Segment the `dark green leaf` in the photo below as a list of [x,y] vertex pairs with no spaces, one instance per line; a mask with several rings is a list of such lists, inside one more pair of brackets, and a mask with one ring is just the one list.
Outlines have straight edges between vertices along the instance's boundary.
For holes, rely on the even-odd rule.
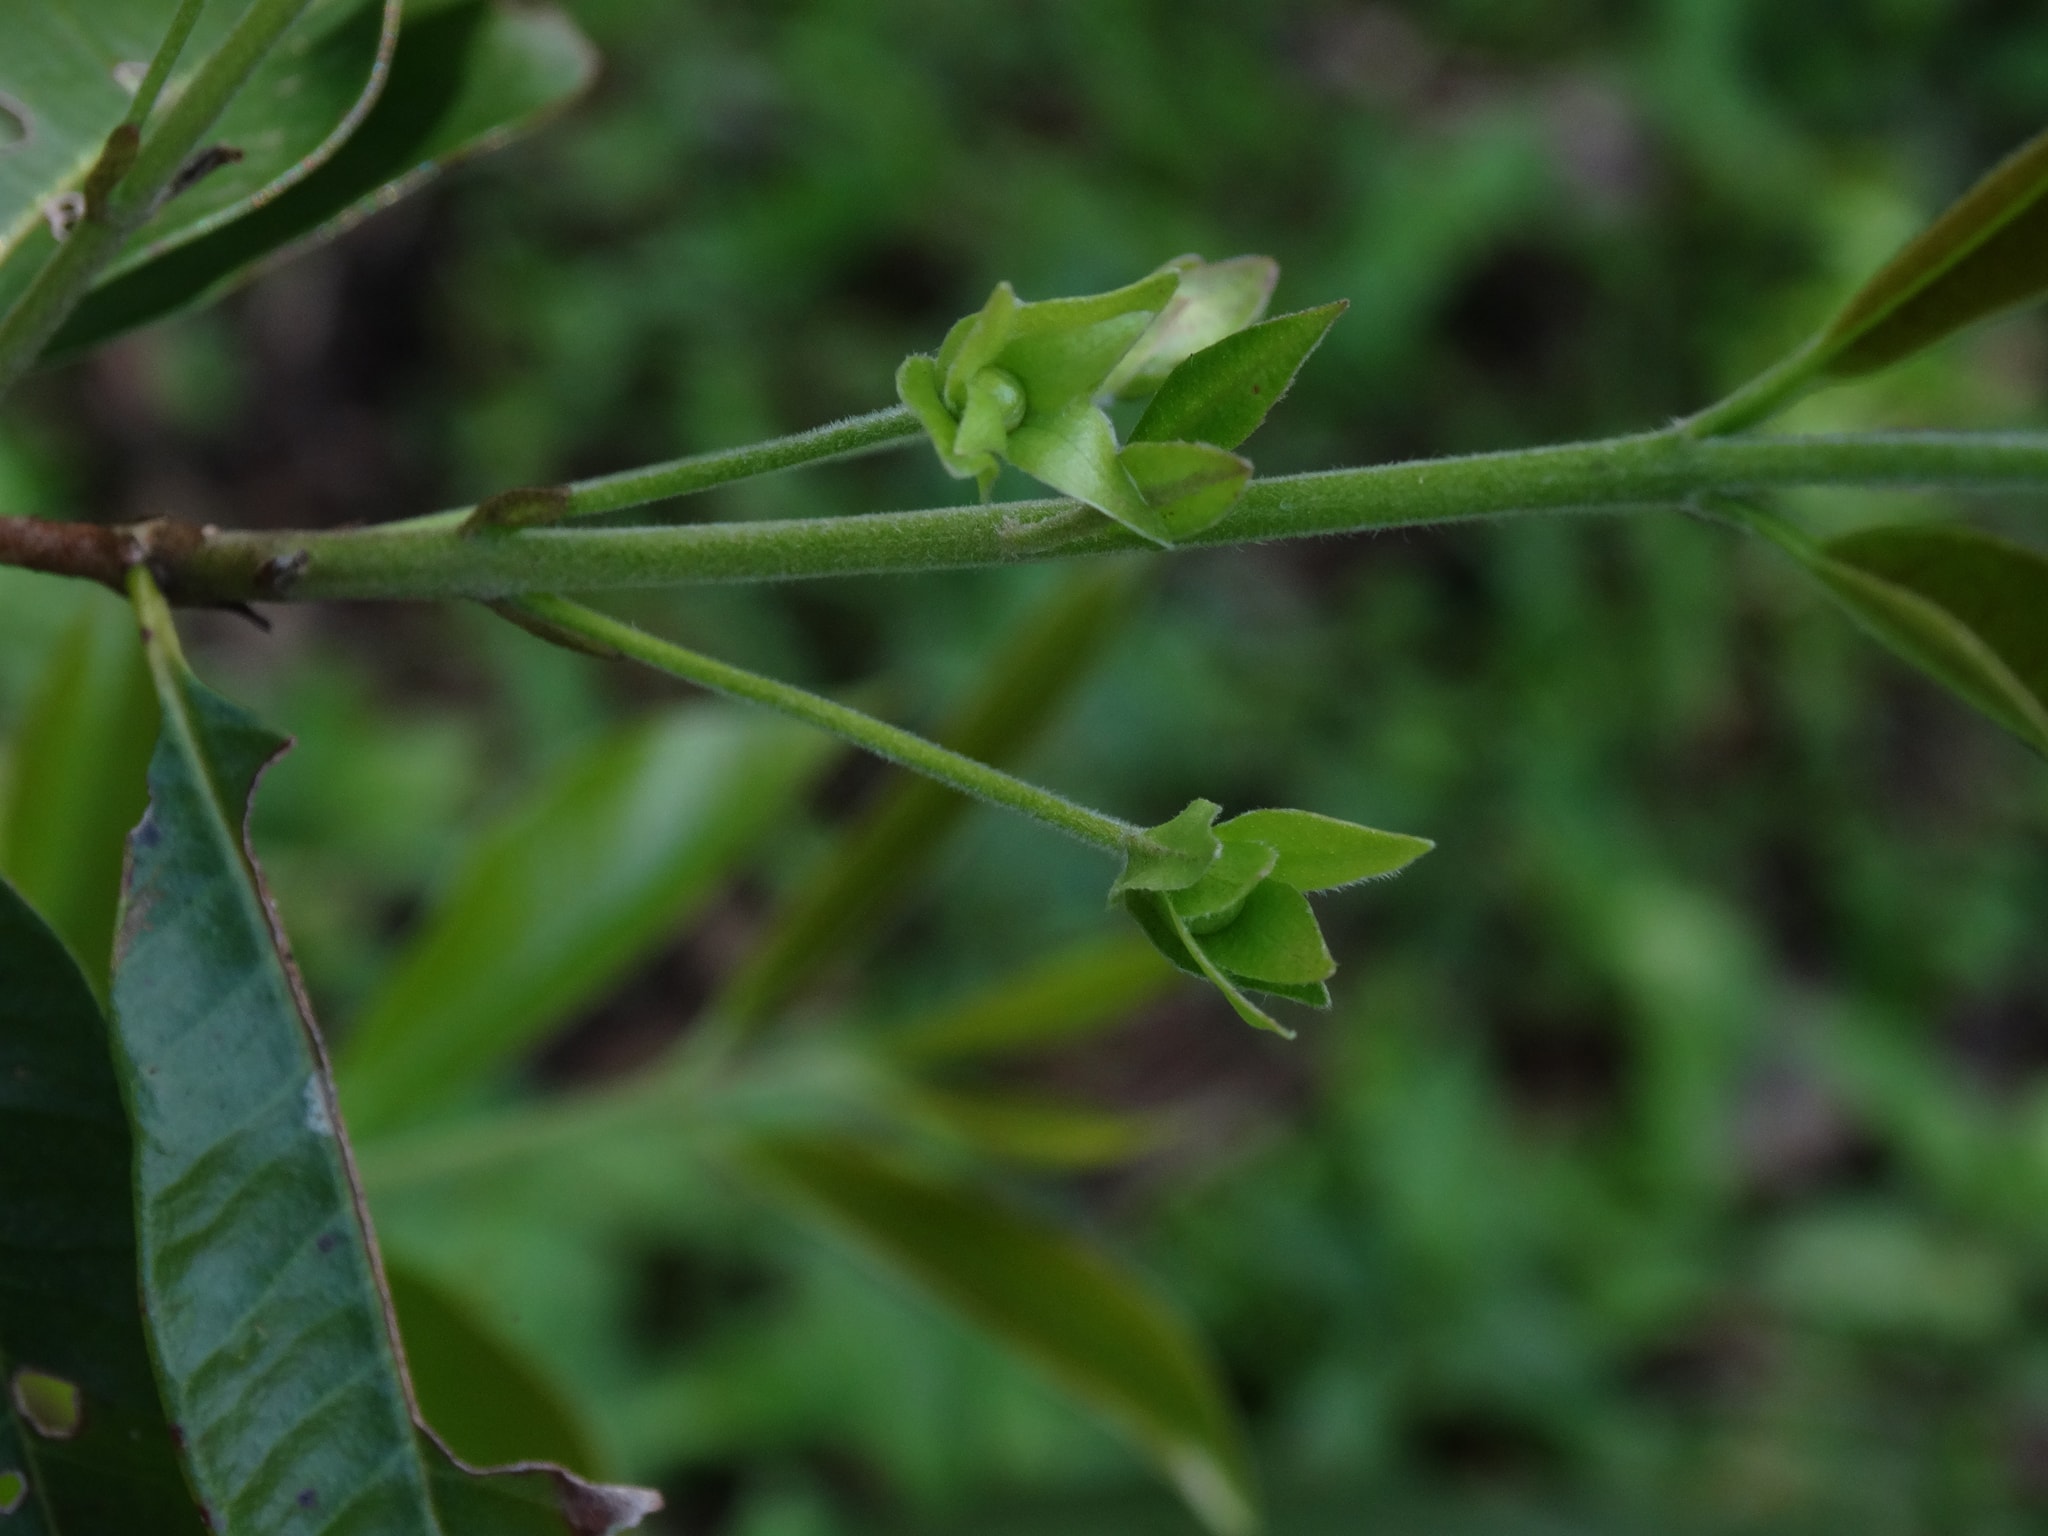
[[1827,586],[1834,597],[1878,640],[2042,753],[2048,756],[2048,560],[2033,550],[1962,527],[1904,526],[1869,530],[1816,549],[1781,534],[1779,540]]
[[1120,1021],[1168,986],[1173,977],[1151,945],[1120,935],[1084,940],[1019,973],[1014,973],[963,1001],[889,1031],[883,1037],[884,1048],[899,1062],[927,1066],[1055,1045]]
[[1200,880],[1220,855],[1221,845],[1211,827],[1221,807],[1210,801],[1197,799],[1170,821],[1144,830],[1145,845],[1131,849],[1111,890],[1112,900],[1130,890],[1167,891],[1185,889]]
[[[182,1437],[184,1469],[215,1531],[231,1536],[376,1530],[380,1536],[502,1530],[487,1517],[452,1519],[444,1503],[504,1504],[520,1513],[516,1528],[577,1536],[621,1528],[655,1505],[633,1490],[596,1490],[553,1468],[469,1481],[449,1477],[439,1446],[415,1426],[396,1337],[318,1036],[245,839],[244,818],[258,776],[285,743],[192,677],[178,652],[168,610],[141,571],[134,579],[164,726],[150,772],[150,810],[133,837],[115,962],[115,1060],[136,1129],[135,1189],[142,1292],[163,1401]],[[541,1486],[554,1503],[551,1525],[535,1492]]]
[[640,722],[595,745],[567,766],[484,839],[349,1037],[337,1060],[344,1104],[358,1131],[382,1130],[404,1122],[467,1090],[573,1015],[675,932],[791,809],[826,747],[821,737],[776,720],[705,705]]
[[[400,0],[315,0],[222,116],[212,141],[241,153],[165,203],[119,257],[108,278],[141,267],[239,218],[313,172],[333,155],[375,100],[397,37]],[[48,201],[76,185],[128,108],[133,82],[168,30],[178,0],[98,0],[86,26],[69,5],[9,4],[0,25],[8,44],[0,54],[0,93],[28,120],[30,135],[0,159],[0,309],[12,301],[55,245],[42,211]],[[172,92],[202,63],[241,13],[240,5],[206,6],[171,78]]]
[[73,352],[172,311],[213,299],[265,265],[335,236],[467,158],[499,147],[550,119],[581,93],[595,76],[596,57],[589,44],[561,12],[545,7],[464,0],[409,8],[387,83],[376,104],[344,146],[307,178],[264,204],[139,267],[111,277],[80,306],[51,345],[52,354]]
[[2039,296],[2048,286],[2048,133],[2041,134],[2007,158],[1894,257],[1848,303],[1817,341],[1827,374],[1850,376],[1885,367],[1988,315]]
[[1327,890],[1395,873],[1435,846],[1427,839],[1382,831],[1301,810],[1267,809],[1243,813],[1216,827],[1218,837],[1227,845],[1244,840],[1269,845],[1279,854],[1272,877],[1300,891]]
[[[138,1532],[196,1536],[204,1529],[184,1481],[159,1401],[137,1301],[129,1133],[101,1010],[64,945],[10,886],[0,881],[0,1384],[8,1406],[0,1411],[0,1472],[23,1476],[22,1505],[1,1529],[51,1536],[125,1536]],[[50,1439],[27,1423],[16,1373],[37,1372],[76,1391],[80,1423],[70,1438]]]
[[107,593],[87,592],[71,629],[53,656],[22,724],[15,734],[6,802],[0,809],[0,868],[68,943],[99,995],[105,994],[125,840],[144,808],[146,766],[156,733],[156,706],[131,614]]
[[545,1460],[589,1476],[599,1472],[599,1460],[587,1427],[535,1364],[482,1320],[467,1302],[406,1264],[386,1260],[385,1274],[418,1406],[446,1446],[470,1465],[487,1466]]
[[773,1191],[784,1194],[891,1269],[919,1283],[1043,1369],[1147,1450],[1211,1529],[1226,1533],[1247,1532],[1257,1523],[1251,1478],[1238,1427],[1209,1362],[1190,1331],[1136,1277],[1072,1237],[979,1189],[943,1180],[849,1140],[789,1137],[755,1145],[746,1162]]
[[1268,320],[1235,333],[1190,356],[1170,374],[1132,432],[1133,441],[1201,442],[1232,450],[1250,436],[1289,389],[1300,368],[1349,304],[1342,301]]

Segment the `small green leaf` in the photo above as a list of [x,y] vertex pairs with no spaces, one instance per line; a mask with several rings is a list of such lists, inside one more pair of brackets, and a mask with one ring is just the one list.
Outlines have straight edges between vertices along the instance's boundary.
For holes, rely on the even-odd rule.
[[1144,496],[1121,461],[1114,431],[1105,413],[1086,400],[1078,400],[1046,419],[1034,415],[1008,437],[1007,457],[1021,469],[1060,492],[1098,509],[1150,542],[1165,545],[1172,541],[1162,518]]
[[2048,559],[2033,550],[1964,527],[1906,526],[1868,530],[1817,548],[1779,523],[1757,523],[1822,581],[1836,599],[1880,642],[2044,755],[2048,755]]
[[1226,844],[1243,841],[1269,845],[1279,852],[1273,878],[1299,891],[1322,891],[1392,874],[1435,847],[1428,839],[1382,831],[1302,810],[1266,809],[1243,813],[1216,827],[1217,836]]
[[1153,393],[1175,367],[1192,354],[1256,322],[1264,314],[1279,276],[1279,264],[1270,257],[1249,255],[1211,263],[1189,254],[1166,264],[1180,273],[1180,286],[1106,380],[1103,393],[1127,400]]
[[[50,356],[67,356],[166,314],[214,299],[283,259],[338,236],[462,162],[510,143],[560,113],[589,87],[597,72],[596,52],[563,12],[543,5],[503,4],[495,0],[407,5],[387,76],[368,113],[320,165],[305,164],[303,180],[270,192],[143,263],[110,274],[72,315],[48,348]],[[289,73],[310,76],[311,64],[292,58],[290,39],[265,71],[284,63]],[[243,97],[257,111],[269,111],[260,77]]]
[[1195,885],[1217,859],[1222,847],[1211,827],[1221,808],[1213,802],[1197,798],[1172,820],[1142,831],[1146,843],[1127,852],[1125,864],[1110,892],[1113,899],[1130,890],[1172,891]]
[[1197,972],[1206,978],[1221,994],[1242,1020],[1256,1028],[1292,1040],[1296,1035],[1248,998],[1239,978],[1234,977],[1212,959],[1205,948],[1206,938],[1195,936],[1167,899],[1152,893],[1133,893],[1126,902],[1149,934],[1165,933]]
[[157,727],[157,708],[131,614],[107,593],[85,590],[73,626],[55,651],[12,743],[11,772],[0,814],[0,869],[64,938],[99,995],[105,996],[125,842],[146,801],[145,774]]
[[1195,1337],[1138,1278],[1077,1240],[981,1189],[948,1181],[848,1139],[785,1138],[758,1143],[745,1155],[747,1167],[806,1215],[816,1216],[886,1267],[918,1283],[1044,1370],[1145,1449],[1211,1530],[1233,1536],[1256,1527],[1255,1497],[1241,1435],[1213,1368]]
[[411,1266],[386,1259],[385,1276],[418,1406],[449,1450],[473,1466],[491,1466],[546,1460],[588,1476],[601,1470],[589,1429],[538,1366],[477,1315],[470,1304]]
[[2048,133],[2042,133],[2008,157],[1912,241],[1858,291],[1816,341],[1826,373],[1840,377],[1863,374],[1897,362],[1977,320],[2039,296],[2048,286]]
[[598,995],[712,897],[736,864],[788,813],[825,749],[820,738],[780,722],[705,705],[646,720],[602,741],[565,767],[484,838],[345,1043],[338,1060],[344,1102],[358,1131],[383,1130],[423,1114],[495,1071]]
[[883,1033],[882,1048],[896,1061],[924,1068],[1005,1053],[1053,1046],[1116,1023],[1163,991],[1173,978],[1151,946],[1121,934],[1110,938],[1089,938],[1061,950],[1022,972],[1014,972],[963,1000]]
[[1222,840],[1222,828],[1216,830],[1222,845],[1219,855],[1194,885],[1172,891],[1168,899],[1193,934],[1200,935],[1224,926],[1236,917],[1250,892],[1273,871],[1279,857],[1276,849],[1265,844],[1246,840]]
[[1173,542],[1190,538],[1217,523],[1239,499],[1252,474],[1253,464],[1240,456],[1207,444],[1172,442],[1135,442],[1123,448],[1118,458],[1153,511],[1158,526]]
[[1349,304],[1339,302],[1271,319],[1234,333],[1185,359],[1166,379],[1132,433],[1133,442],[1197,441],[1232,450],[1252,434],[1290,387],[1299,370]]
[[[136,1297],[136,1256],[130,1175],[133,1150],[103,1015],[65,945],[10,886],[0,881],[0,1256],[0,1470],[16,1471],[14,1513],[0,1529],[56,1536],[105,1531],[197,1536],[204,1528],[188,1494],[161,1406]],[[76,1431],[57,1448],[33,1421],[49,1429],[49,1410],[33,1413],[20,1386],[39,1378],[69,1387],[78,1406]]]
[[899,366],[895,380],[899,399],[916,415],[926,431],[942,464],[955,479],[980,479],[983,496],[987,495],[1000,468],[993,453],[985,449],[965,456],[956,451],[959,425],[944,403],[940,392],[941,364],[926,354],[911,354]]
[[1236,978],[1251,985],[1309,986],[1325,981],[1336,969],[1307,900],[1296,889],[1269,879],[1251,890],[1237,916],[1225,926],[1199,936],[1200,946],[1210,959]]
[[956,413],[966,408],[970,380],[982,370],[994,364],[1013,333],[1020,304],[1010,283],[1003,281],[996,285],[982,309],[956,323],[943,341],[937,359],[945,405]]

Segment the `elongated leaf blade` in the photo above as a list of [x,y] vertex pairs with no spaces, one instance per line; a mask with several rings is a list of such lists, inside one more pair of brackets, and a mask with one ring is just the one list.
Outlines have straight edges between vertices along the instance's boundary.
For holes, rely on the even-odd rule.
[[2048,286],[2048,132],[2042,133],[2002,162],[1912,241],[1856,293],[1818,340],[1828,374],[1849,377],[1885,367],[1984,317],[2039,296]]
[[[0,1392],[0,1473],[23,1477],[22,1501],[1,1529],[51,1536],[123,1536],[136,1532],[197,1536],[204,1529],[184,1480],[158,1396],[136,1297],[137,1263],[130,1184],[131,1142],[100,1008],[64,944],[11,887],[0,881]],[[7,1385],[19,1368],[42,1372],[78,1388],[82,1422],[75,1438],[47,1439],[21,1419]]]
[[1844,606],[1881,642],[2042,753],[2048,756],[2048,559],[2033,550],[1964,527],[1906,526],[1869,530],[1825,545],[1809,565]]
[[478,1315],[468,1302],[424,1273],[401,1262],[386,1261],[386,1280],[405,1348],[407,1366],[421,1412],[450,1451],[471,1465],[488,1466],[547,1460],[588,1476],[599,1471],[599,1458],[588,1427],[536,1364]]
[[905,1090],[905,1107],[916,1116],[995,1159],[1030,1166],[1068,1170],[1100,1168],[1122,1164],[1157,1148],[1165,1138],[1166,1126],[1159,1118],[1077,1104],[1044,1096],[981,1090],[918,1087]]
[[1067,1234],[977,1189],[945,1180],[848,1139],[786,1138],[755,1144],[745,1162],[768,1186],[894,1271],[925,1288],[1044,1370],[1147,1450],[1212,1531],[1247,1532],[1256,1526],[1256,1499],[1241,1436],[1213,1368],[1186,1326],[1135,1276]]
[[1174,975],[1151,945],[1128,936],[1086,939],[963,1000],[886,1032],[882,1044],[894,1059],[907,1065],[936,1066],[999,1054],[1054,1046],[1113,1024],[1170,986]]
[[156,633],[150,645],[166,729],[150,772],[150,811],[133,838],[114,978],[119,1063],[134,1110],[140,1153],[136,1171],[142,1282],[168,1407],[184,1438],[186,1466],[215,1530],[329,1529],[319,1511],[349,1511],[396,1535],[435,1536],[424,1461],[415,1447],[407,1393],[387,1323],[364,1211],[354,1190],[318,1043],[239,832],[259,773],[287,744],[191,677]]
[[[594,1488],[555,1467],[518,1468],[471,1480],[416,1422],[398,1340],[319,1038],[245,837],[245,815],[259,775],[286,744],[244,712],[200,685],[183,664],[163,601],[140,571],[134,579],[165,729],[150,772],[150,811],[132,839],[114,976],[116,1062],[137,1137],[135,1187],[142,1296],[163,1399],[181,1437],[183,1465],[212,1529],[224,1536],[339,1536],[343,1532],[436,1536],[510,1530],[578,1536],[623,1529],[659,1503],[651,1494]],[[490,1519],[495,1504],[521,1513],[517,1522]]]
[[[213,141],[241,154],[164,203],[106,275],[111,280],[233,221],[311,175],[336,152],[375,102],[390,61],[400,19],[400,0],[315,0],[224,113]],[[76,187],[108,134],[128,111],[130,85],[169,28],[178,0],[112,0],[92,6],[90,25],[80,25],[76,9],[39,0],[0,0],[0,99],[28,125],[28,139],[0,158],[0,309],[12,301],[56,244],[43,211],[50,200]],[[173,91],[202,63],[240,13],[241,6],[207,5],[172,78]]]
[[382,1130],[415,1118],[499,1069],[602,992],[679,928],[772,828],[787,816],[824,752],[823,738],[781,722],[709,705],[647,720],[601,742],[571,764],[486,837],[345,1044],[339,1063],[344,1105],[359,1131]]
[[1250,436],[1289,389],[1302,366],[1349,304],[1339,302],[1266,320],[1228,336],[1185,359],[1169,374],[1131,434],[1133,442],[1191,442],[1232,450]]
[[107,593],[88,592],[70,630],[54,654],[19,731],[15,732],[6,804],[0,808],[0,868],[63,938],[99,995],[105,995],[125,841],[144,808],[146,767],[156,735],[157,709],[131,615]]
[[548,122],[589,88],[598,68],[594,49],[563,13],[553,8],[463,0],[408,14],[383,93],[352,136],[324,165],[274,199],[145,264],[113,276],[87,298],[50,345],[52,356],[73,353],[166,314],[216,298],[277,262],[337,236],[465,160],[500,147]]

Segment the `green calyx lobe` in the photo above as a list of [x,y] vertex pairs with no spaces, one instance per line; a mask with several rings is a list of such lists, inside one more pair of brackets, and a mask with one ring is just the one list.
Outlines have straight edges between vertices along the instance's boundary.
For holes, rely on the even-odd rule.
[[1332,889],[1397,872],[1434,845],[1425,839],[1387,832],[1304,811],[1279,809],[1251,811],[1217,825],[1218,806],[1199,799],[1170,821],[1144,831],[1127,854],[1125,869],[1111,890],[1158,950],[1179,969],[1210,981],[1248,1024],[1286,1036],[1293,1034],[1246,995],[1257,991],[1314,1007],[1329,1007],[1327,981],[1336,968],[1304,891]]
[[[919,417],[949,474],[976,480],[987,496],[1004,461],[1112,518],[1154,544],[1171,545],[1212,527],[1236,502],[1253,473],[1250,462],[1230,451],[1260,423],[1342,305],[1258,324],[1278,273],[1269,257],[1242,257],[1211,264],[1190,256],[1177,258],[1143,280],[1103,294],[1027,304],[1000,282],[980,310],[954,324],[935,355],[913,354],[897,371],[898,396]],[[1156,390],[1169,402],[1151,430],[1122,445],[1101,403]],[[1243,334],[1257,338],[1248,348],[1228,345]]]

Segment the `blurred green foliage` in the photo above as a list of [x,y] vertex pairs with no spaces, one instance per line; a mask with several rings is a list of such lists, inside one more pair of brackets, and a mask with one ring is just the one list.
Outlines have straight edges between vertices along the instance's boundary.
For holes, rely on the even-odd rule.
[[[1033,1185],[1144,1263],[1211,1333],[1249,1420],[1278,1531],[2021,1533],[2048,1510],[2048,986],[2036,924],[2048,904],[2048,794],[2024,751],[1868,646],[1766,549],[1677,516],[1520,524],[1169,557],[1157,589],[1027,764],[1056,787],[1145,822],[1189,800],[1298,805],[1432,836],[1438,851],[1399,884],[1329,905],[1330,940],[1353,983],[1293,1046],[1251,1038],[1215,998],[1172,990],[1117,1025],[990,1069],[991,1085],[1165,1117],[1175,1134],[1133,1164]],[[380,517],[800,427],[888,402],[892,369],[1005,277],[1030,297],[1108,288],[1183,250],[1280,257],[1279,309],[1353,302],[1258,443],[1266,473],[1645,427],[1705,402],[1801,336],[1928,215],[2048,116],[2048,21],[2024,4],[1884,0],[1843,10],[1739,0],[1460,0],[1442,4],[586,0],[572,7],[608,59],[597,95],[555,131],[272,277],[224,310],[162,327],[36,386],[0,443],[0,508],[262,524]],[[772,1216],[660,1138],[443,1179],[389,1147],[377,1215],[393,1254],[525,1345],[593,1425],[610,1469],[665,1483],[676,1530],[779,1536],[916,1529],[989,1533],[1185,1531],[1189,1520],[1117,1444],[990,1346]],[[342,1037],[492,829],[667,693],[468,614],[363,610],[195,625],[206,666],[301,738],[259,805],[258,840],[331,1031]],[[638,599],[634,610],[691,644],[937,721],[1054,574],[1021,571]],[[874,950],[802,1006],[837,1032],[909,1019],[1103,930],[1098,861],[1032,827],[977,810]],[[853,764],[824,781],[806,828],[760,844],[709,911],[488,1095],[545,1094],[630,1072],[674,1036],[876,784]],[[2042,326],[2021,316],[1798,408],[1794,426],[2044,426]],[[704,516],[797,515],[940,503],[960,491],[917,452],[713,492]],[[0,590],[0,723],[19,724],[95,597],[8,572]],[[1815,493],[1792,509],[1829,533],[1945,504]],[[1968,509],[2024,540],[2029,507]]]

